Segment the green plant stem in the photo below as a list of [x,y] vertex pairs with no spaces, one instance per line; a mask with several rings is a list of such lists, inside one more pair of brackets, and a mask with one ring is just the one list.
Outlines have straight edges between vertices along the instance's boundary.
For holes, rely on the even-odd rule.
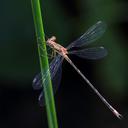
[[46,107],[48,120],[48,124],[49,128],[58,128],[56,113],[54,101],[54,99],[52,87],[50,75],[49,68],[48,59],[47,57],[46,44],[44,31],[42,18],[41,13],[40,4],[39,0],[31,0],[32,9],[34,20],[36,34],[38,46],[39,59],[40,63],[41,70],[42,76],[44,72],[45,74],[47,70],[48,71],[47,78],[45,83],[43,83],[44,92]]

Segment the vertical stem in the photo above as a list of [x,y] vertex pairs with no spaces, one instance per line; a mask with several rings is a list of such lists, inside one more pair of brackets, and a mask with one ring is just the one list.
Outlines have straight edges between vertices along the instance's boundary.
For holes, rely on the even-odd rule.
[[[39,0],[31,0],[32,9],[34,20],[36,34],[38,47],[39,58],[41,71],[42,75],[46,70],[49,70],[48,58],[47,57],[46,44],[44,31],[42,18],[41,13],[40,4]],[[47,113],[48,123],[49,128],[58,128],[56,113],[54,101],[54,99],[52,87],[50,75],[50,72],[48,72],[47,77],[46,83],[43,83],[43,85],[44,91],[45,100]],[[46,85],[44,85],[44,84],[48,84]],[[43,53],[43,57],[42,55]],[[41,50],[42,49],[44,50]]]

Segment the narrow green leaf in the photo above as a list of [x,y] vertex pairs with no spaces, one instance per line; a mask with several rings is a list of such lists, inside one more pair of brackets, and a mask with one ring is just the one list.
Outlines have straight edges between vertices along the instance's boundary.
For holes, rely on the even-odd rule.
[[[34,20],[36,34],[38,47],[39,58],[41,71],[42,75],[47,70],[49,70],[48,58],[47,57],[46,44],[44,32],[43,23],[41,13],[40,4],[39,0],[31,0],[32,9]],[[49,128],[58,128],[56,113],[54,101],[54,99],[52,87],[50,75],[50,72],[48,72],[47,78],[47,82],[45,83],[43,83],[44,93],[46,105],[47,114],[48,120],[48,124]],[[44,84],[48,83],[47,84],[47,85]],[[41,50],[42,49],[44,50]]]

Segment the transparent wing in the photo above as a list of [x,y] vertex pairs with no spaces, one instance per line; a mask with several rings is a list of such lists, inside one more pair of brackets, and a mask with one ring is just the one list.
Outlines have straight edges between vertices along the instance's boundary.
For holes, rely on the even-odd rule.
[[92,48],[88,48],[80,50],[75,50],[70,52],[69,54],[74,54],[79,57],[86,59],[100,59],[106,56],[107,54],[107,50],[103,47],[96,47]]
[[79,38],[70,44],[67,48],[68,49],[75,47],[79,47],[86,46],[93,42],[102,36],[106,29],[106,24],[104,22],[100,21],[97,22],[97,23],[90,28]]
[[[62,72],[62,66],[63,56],[62,58],[59,54],[58,56],[54,58],[52,62],[50,64],[50,70],[52,82],[53,87],[53,91],[55,94],[58,89],[60,85]],[[48,71],[46,71],[42,76],[40,72],[37,76],[36,74],[35,79],[34,77],[33,81],[32,85],[35,90],[39,90],[43,89],[42,90],[41,94],[40,94],[38,99],[41,107],[42,106],[44,105],[44,99],[43,88],[42,88],[44,84],[43,84],[44,82],[47,87],[47,75]]]
[[[55,57],[50,64],[50,69],[51,79],[53,79],[56,74],[57,70],[58,70],[62,63],[63,58],[59,55]],[[47,71],[43,74],[40,73],[35,76],[32,83],[33,89],[38,90],[42,88],[42,82],[45,82],[47,75],[48,71]]]
[[[59,67],[55,75],[52,80],[53,90],[54,95],[57,91],[60,85],[62,74],[62,66],[59,66]],[[44,106],[45,105],[45,101],[44,94],[43,90],[42,90],[38,98],[38,101],[40,106]],[[46,85],[47,85],[47,84],[46,83]]]

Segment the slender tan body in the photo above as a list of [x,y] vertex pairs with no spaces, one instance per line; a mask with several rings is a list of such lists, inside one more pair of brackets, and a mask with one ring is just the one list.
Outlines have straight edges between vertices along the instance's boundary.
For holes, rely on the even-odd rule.
[[112,111],[114,115],[118,117],[120,120],[122,117],[122,115],[118,113],[119,112],[115,110],[107,101],[99,92],[91,83],[84,75],[75,65],[70,59],[67,54],[68,54],[68,53],[67,49],[60,45],[61,44],[56,43],[56,38],[57,37],[53,36],[47,40],[47,44],[59,54],[65,58],[71,65],[78,73],[88,84],[99,97],[106,106]]

